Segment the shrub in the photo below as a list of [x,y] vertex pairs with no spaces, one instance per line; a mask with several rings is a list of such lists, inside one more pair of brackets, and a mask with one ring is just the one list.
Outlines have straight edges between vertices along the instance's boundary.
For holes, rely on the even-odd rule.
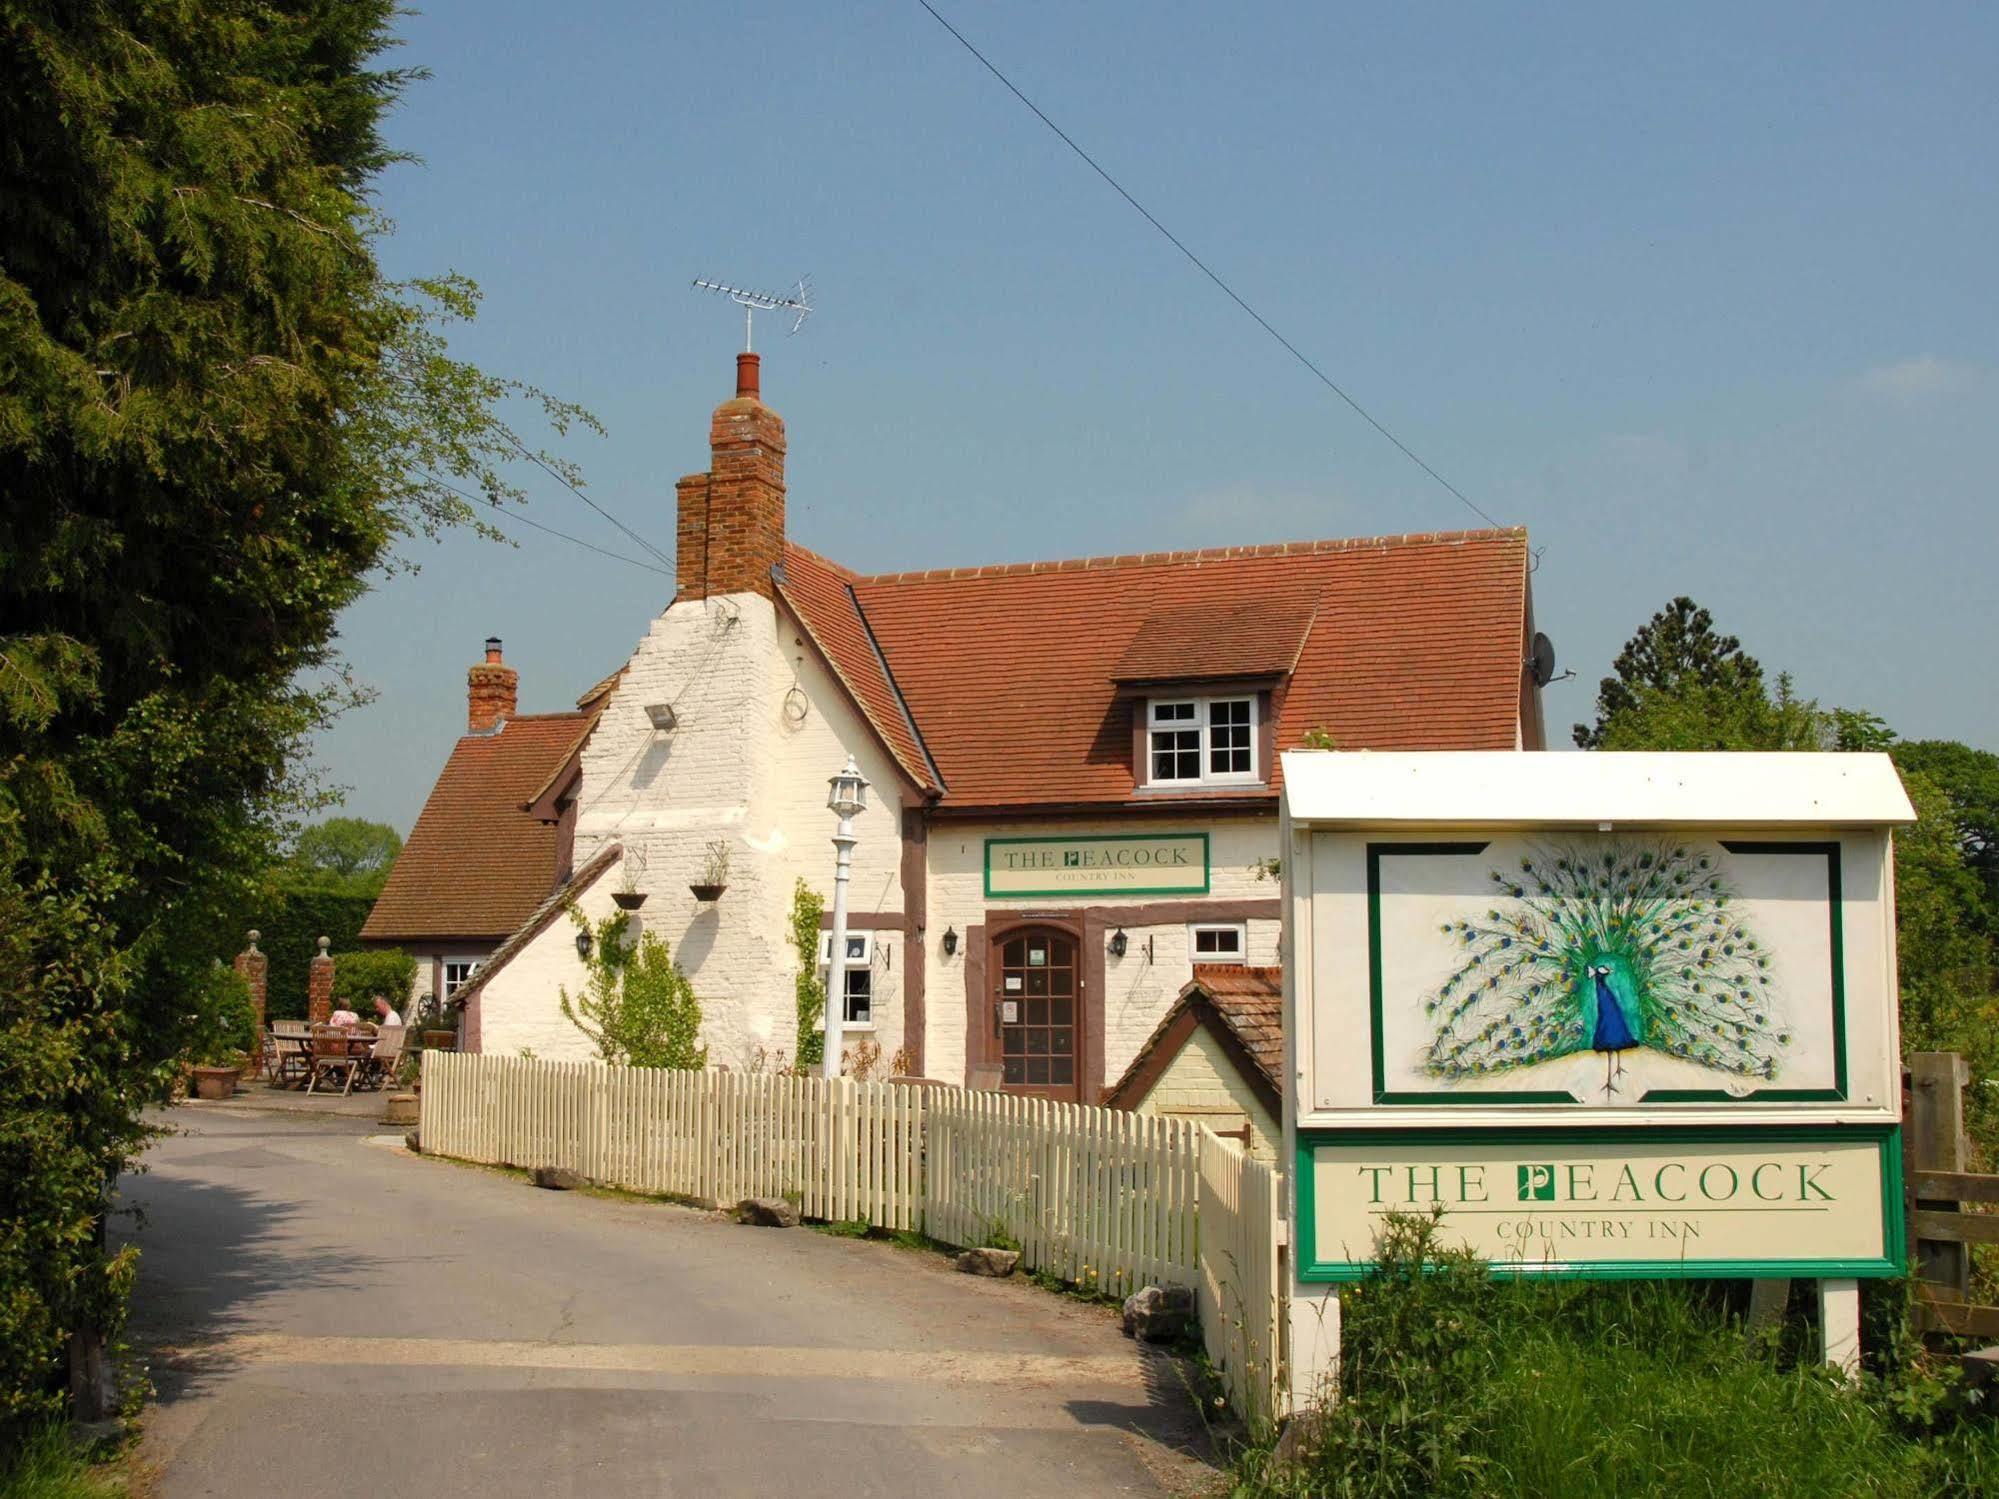
[[630,917],[622,910],[593,927],[587,918],[572,906],[571,919],[593,938],[586,964],[590,981],[574,1000],[566,989],[558,990],[560,1012],[592,1042],[601,1060],[611,1064],[696,1070],[706,1065],[707,1050],[698,1043],[702,1012],[688,977],[672,961],[667,943],[653,932],[645,932],[634,949],[624,943]]
[[247,983],[234,970],[216,963],[207,970],[193,996],[196,1017],[189,1059],[198,1065],[225,1066],[237,1064],[246,1056],[254,1053],[259,1043],[254,1005]]
[[410,1003],[418,963],[413,955],[400,949],[355,951],[333,954],[335,965],[333,995],[337,1007],[344,1005],[360,1014],[364,1020],[375,1020],[372,999],[381,994],[401,1015]]
[[357,949],[360,930],[373,906],[373,897],[295,881],[280,885],[267,902],[253,909],[242,926],[261,930],[259,946],[267,955],[267,1015],[271,1018],[303,1018],[307,1011],[307,986],[310,961],[317,953],[317,938],[323,934],[331,940],[330,952]]
[[1926,1431],[1937,1402],[1900,1398],[1927,1371],[1902,1369],[1850,1386],[1819,1363],[1782,1358],[1778,1340],[1748,1338],[1712,1284],[1497,1278],[1473,1253],[1438,1248],[1435,1218],[1389,1220],[1375,1273],[1343,1293],[1339,1401],[1320,1411],[1295,1467],[1281,1468],[1261,1449],[1242,1460],[1238,1492],[1246,1495],[1433,1496],[1556,1496],[1597,1492],[1636,1498],[1749,1494],[1780,1499],[1868,1499],[1993,1492],[1999,1480],[1999,1434],[1988,1422]]

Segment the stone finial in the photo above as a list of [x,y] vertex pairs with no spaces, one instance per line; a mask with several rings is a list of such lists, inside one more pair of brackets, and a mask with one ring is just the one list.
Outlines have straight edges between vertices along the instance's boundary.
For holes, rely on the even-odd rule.
[[317,947],[321,956],[327,956],[330,948],[330,937],[323,935],[317,938]]
[[260,929],[249,929],[248,934],[248,943],[247,952],[254,954],[259,951],[258,946],[261,935]]

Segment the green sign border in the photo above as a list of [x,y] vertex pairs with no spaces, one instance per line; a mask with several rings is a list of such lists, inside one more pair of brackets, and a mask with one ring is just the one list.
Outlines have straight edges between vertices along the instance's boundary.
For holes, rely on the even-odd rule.
[[[1374,1104],[1473,1107],[1493,1105],[1576,1105],[1579,1101],[1566,1091],[1512,1091],[1488,1088],[1474,1089],[1391,1091],[1386,1087],[1381,936],[1380,860],[1384,856],[1423,855],[1465,857],[1485,853],[1490,841],[1454,842],[1369,842],[1366,846],[1372,1094]],[[1837,842],[1811,842],[1720,839],[1720,846],[1729,853],[1784,854],[1819,857],[1827,859],[1834,1085],[1830,1088],[1767,1088],[1736,1095],[1722,1089],[1654,1089],[1641,1096],[1639,1104],[1714,1102],[1725,1104],[1847,1101],[1849,1080],[1843,935],[1841,845]]]
[[1484,1128],[1458,1126],[1299,1130],[1294,1163],[1297,1279],[1307,1282],[1348,1282],[1362,1279],[1374,1269],[1373,1263],[1317,1260],[1314,1152],[1319,1145],[1340,1146],[1378,1142],[1432,1145],[1471,1143],[1599,1144],[1629,1140],[1647,1143],[1699,1144],[1748,1140],[1778,1144],[1849,1143],[1857,1139],[1873,1141],[1879,1149],[1884,1254],[1880,1258],[1855,1260],[1797,1259],[1757,1260],[1577,1261],[1512,1265],[1494,1262],[1496,1273],[1559,1275],[1582,1279],[1815,1278],[1889,1278],[1908,1272],[1899,1125],[1784,1126],[1730,1125],[1693,1126],[1625,1123],[1620,1125],[1554,1125]]
[[[1148,834],[1070,835],[990,837],[983,840],[984,894],[987,899],[1040,899],[1098,894],[1106,896],[1175,895],[1195,896],[1209,894],[1212,882],[1211,836],[1203,830]],[[1199,839],[1202,851],[1201,882],[1198,889],[1184,885],[1121,888],[1097,891],[1062,888],[1026,890],[995,890],[993,886],[992,854],[995,847],[1028,844],[1067,843],[1155,842],[1163,839]]]

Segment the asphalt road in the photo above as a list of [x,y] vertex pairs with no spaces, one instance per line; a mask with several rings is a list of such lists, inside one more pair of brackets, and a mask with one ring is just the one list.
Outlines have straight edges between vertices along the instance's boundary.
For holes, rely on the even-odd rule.
[[167,1117],[180,1132],[151,1151],[150,1170],[124,1183],[123,1202],[144,1214],[133,1339],[149,1356],[158,1395],[142,1450],[160,1499],[242,1492],[248,1483],[290,1496],[736,1495],[1055,1496],[1185,1494],[1214,1478],[1195,1458],[1199,1433],[1176,1364],[1123,1338],[1112,1314],[1022,1285],[958,1275],[940,1255],[798,1230],[753,1229],[686,1208],[541,1191],[499,1174],[411,1156],[358,1121],[188,1106]]

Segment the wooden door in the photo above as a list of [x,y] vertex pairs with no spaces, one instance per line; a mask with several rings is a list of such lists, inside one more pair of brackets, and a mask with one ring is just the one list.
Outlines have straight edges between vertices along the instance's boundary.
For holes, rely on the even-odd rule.
[[1058,928],[1033,926],[1009,929],[994,940],[989,969],[992,987],[991,1054],[1001,1067],[1001,1085],[1005,1091],[1071,1101],[1082,1100],[1082,974],[1076,938]]

